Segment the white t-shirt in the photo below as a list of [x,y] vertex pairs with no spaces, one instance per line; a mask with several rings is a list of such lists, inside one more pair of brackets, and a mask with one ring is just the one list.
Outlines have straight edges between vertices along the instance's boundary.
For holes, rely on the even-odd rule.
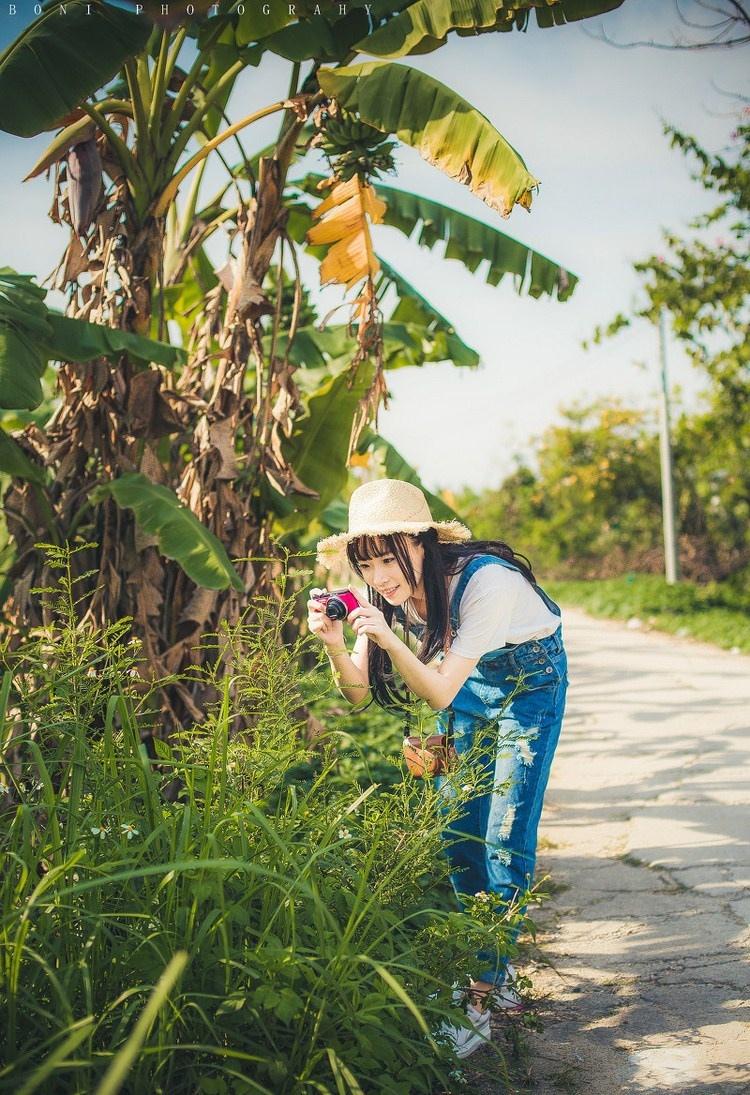
[[[491,650],[548,636],[554,633],[560,624],[560,617],[551,612],[539,595],[521,573],[493,563],[483,566],[471,576],[466,585],[459,605],[459,627],[449,651],[466,658],[476,659]],[[421,623],[425,622],[409,600],[407,607],[409,619]],[[460,572],[451,577],[448,592],[449,605],[461,575]]]

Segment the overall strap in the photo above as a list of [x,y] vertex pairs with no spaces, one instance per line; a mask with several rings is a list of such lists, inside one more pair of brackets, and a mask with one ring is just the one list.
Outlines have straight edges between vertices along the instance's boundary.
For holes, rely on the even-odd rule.
[[[451,631],[454,636],[457,632],[459,624],[459,605],[467,584],[473,574],[486,565],[497,564],[521,574],[519,567],[508,560],[492,555],[477,555],[470,560],[463,569],[451,600]],[[562,614],[560,608],[544,591],[541,587],[533,582],[533,588],[551,612],[559,618]]]

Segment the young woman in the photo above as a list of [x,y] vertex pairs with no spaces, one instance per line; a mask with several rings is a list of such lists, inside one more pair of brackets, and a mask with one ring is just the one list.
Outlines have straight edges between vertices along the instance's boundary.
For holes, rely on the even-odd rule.
[[[469,530],[456,521],[434,521],[423,493],[412,484],[386,479],[363,484],[351,495],[348,531],[319,542],[318,560],[329,566],[345,559],[368,586],[368,599],[346,617],[357,636],[351,652],[345,647],[342,621],[328,619],[321,603],[312,597],[307,605],[310,628],[324,644],[339,688],[351,704],[359,703],[370,694],[380,706],[405,705],[416,694],[438,712],[441,728],[449,733],[459,757],[471,748],[473,761],[487,778],[487,791],[471,798],[450,831],[447,849],[452,868],[451,880],[456,894],[494,893],[503,902],[513,902],[533,881],[538,826],[552,759],[561,727],[568,681],[559,608],[536,583],[529,565],[501,541],[471,541]],[[490,1038],[489,1013],[481,1004],[489,992],[500,1006],[518,1006],[519,1000],[510,986],[514,972],[492,952],[481,952],[467,1010],[473,1029],[449,1028],[459,1056],[466,1056]],[[396,621],[420,642],[416,654],[391,628]],[[437,780],[449,791],[449,777],[437,776]],[[396,684],[396,672],[412,697]]]

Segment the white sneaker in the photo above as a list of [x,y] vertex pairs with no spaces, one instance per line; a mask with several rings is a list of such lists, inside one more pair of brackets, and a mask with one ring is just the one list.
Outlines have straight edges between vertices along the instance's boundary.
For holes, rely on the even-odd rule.
[[462,1058],[467,1057],[482,1046],[487,1044],[491,1041],[490,1012],[481,1010],[468,1003],[466,1010],[466,1014],[471,1026],[465,1027],[443,1022],[435,1033],[444,1036],[450,1041],[457,1057]]
[[513,965],[507,964],[506,973],[503,983],[494,989],[492,994],[496,1006],[507,1010],[516,1011],[523,1010],[525,1005],[523,1000],[512,986],[515,983],[517,975]]

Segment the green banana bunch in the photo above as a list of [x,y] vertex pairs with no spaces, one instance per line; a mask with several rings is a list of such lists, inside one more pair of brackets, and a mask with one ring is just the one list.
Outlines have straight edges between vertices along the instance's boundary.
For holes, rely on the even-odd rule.
[[334,175],[345,182],[357,174],[365,181],[384,172],[392,172],[395,167],[392,152],[396,143],[388,140],[389,135],[367,124],[352,114],[341,112],[327,117],[320,142],[320,147],[328,159]]

